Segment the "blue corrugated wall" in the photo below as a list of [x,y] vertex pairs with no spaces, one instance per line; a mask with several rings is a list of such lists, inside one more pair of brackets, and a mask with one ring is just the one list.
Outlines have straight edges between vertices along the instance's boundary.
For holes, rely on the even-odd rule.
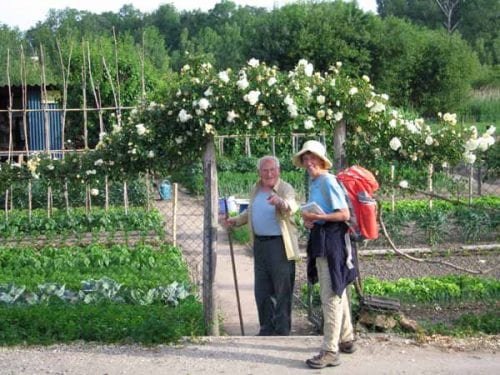
[[[29,112],[28,116],[29,120],[28,122],[29,126],[29,150],[46,150],[45,137],[45,117],[43,111],[35,111],[33,112]],[[61,117],[60,112],[49,112],[50,132],[50,150],[60,150],[62,147],[61,140],[62,142],[61,129]],[[36,90],[28,90],[28,109],[42,109],[40,89]],[[46,108],[55,109],[59,108],[57,103],[49,103]]]

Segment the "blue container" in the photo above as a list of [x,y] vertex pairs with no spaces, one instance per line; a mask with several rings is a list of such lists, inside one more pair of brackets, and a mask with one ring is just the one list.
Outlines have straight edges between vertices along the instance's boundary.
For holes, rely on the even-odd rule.
[[167,180],[165,180],[161,182],[159,189],[159,193],[162,200],[169,200],[171,199],[172,191],[171,183]]

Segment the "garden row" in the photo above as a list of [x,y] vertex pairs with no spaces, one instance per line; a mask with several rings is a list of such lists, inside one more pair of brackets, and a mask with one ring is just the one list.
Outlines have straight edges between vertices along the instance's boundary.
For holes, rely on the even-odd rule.
[[[410,316],[415,315],[415,311],[432,309],[433,313],[420,317],[419,323],[424,331],[429,334],[436,333],[458,335],[466,335],[489,334],[496,335],[500,333],[500,318],[498,314],[498,308],[500,304],[500,280],[492,278],[461,275],[447,275],[449,276],[410,278],[402,278],[392,281],[382,280],[372,277],[365,278],[363,288],[365,295],[384,297],[397,299],[401,302],[402,310],[406,310]],[[301,298],[304,304],[308,304],[309,297],[313,311],[320,309],[319,284],[311,288],[305,283],[301,289]],[[356,317],[360,309],[358,294],[353,294],[353,312]],[[459,314],[454,313],[455,317],[449,316],[453,310],[458,310]],[[439,310],[440,318],[435,318]]]
[[[43,344],[80,340],[106,342],[171,343],[185,336],[205,334],[202,303],[197,299],[197,293],[189,278],[188,268],[179,249],[159,241],[149,241],[152,232],[162,238],[164,221],[158,211],[133,207],[126,211],[122,208],[95,208],[86,213],[84,209],[54,210],[50,216],[44,210],[33,210],[30,217],[27,210],[13,210],[0,219],[1,236],[4,240],[0,247],[0,344],[9,345],[22,343]],[[91,243],[83,246],[83,241],[75,245],[64,244],[69,237],[82,238],[91,233]],[[134,244],[116,239],[137,232],[142,239]],[[57,239],[60,246],[40,245],[38,240],[42,237]],[[108,241],[98,243],[98,234],[106,233]],[[25,238],[33,238],[32,244],[26,244]]]
[[167,343],[178,341],[182,336],[200,335],[204,334],[202,307],[189,280],[187,268],[178,249],[167,245],[156,246],[140,245],[132,247],[121,245],[107,246],[94,244],[86,247],[39,248],[0,248],[0,266],[2,270],[0,277],[0,343],[4,344],[69,342],[76,340],[111,342]]

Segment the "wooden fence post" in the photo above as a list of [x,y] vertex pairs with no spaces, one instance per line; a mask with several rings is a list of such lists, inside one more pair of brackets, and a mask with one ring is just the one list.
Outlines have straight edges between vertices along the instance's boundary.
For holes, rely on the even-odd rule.
[[[430,163],[428,167],[428,187],[429,193],[433,194],[433,183],[434,167],[432,163]],[[432,194],[429,199],[429,208],[432,209],[433,207],[433,203]]]
[[177,216],[178,194],[178,184],[174,182],[173,187],[172,208],[172,242],[173,246],[176,246],[177,244],[176,238],[177,234]]
[[392,186],[391,193],[391,212],[395,212],[395,189],[394,185],[395,181],[395,165],[393,164],[391,164],[390,173],[390,178]]
[[218,206],[217,172],[216,169],[216,154],[213,136],[207,143],[203,158],[204,182],[204,207],[203,254],[203,294],[204,316],[208,335],[219,336],[219,330],[215,292],[216,251]]
[[341,120],[337,125],[334,130],[334,139],[333,143],[334,151],[334,165],[335,171],[341,170],[341,169],[345,168],[346,164],[346,160],[344,146],[345,141],[346,137],[346,125],[345,120]]

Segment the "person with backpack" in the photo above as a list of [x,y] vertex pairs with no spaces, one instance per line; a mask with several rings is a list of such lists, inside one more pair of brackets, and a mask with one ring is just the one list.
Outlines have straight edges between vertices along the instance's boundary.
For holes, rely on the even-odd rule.
[[355,352],[354,339],[354,332],[352,324],[349,302],[346,292],[347,286],[354,281],[357,275],[352,259],[352,254],[349,254],[350,245],[348,221],[350,214],[344,191],[334,175],[327,171],[333,166],[326,154],[325,147],[318,141],[310,140],[305,142],[300,151],[292,157],[294,165],[306,170],[310,178],[309,189],[309,203],[315,202],[321,209],[311,210],[302,210],[302,216],[305,226],[310,229],[310,233],[307,248],[307,273],[308,281],[314,284],[319,281],[320,287],[320,294],[323,316],[323,340],[320,353],[306,361],[307,366],[316,369],[340,365],[339,352],[350,353]]

